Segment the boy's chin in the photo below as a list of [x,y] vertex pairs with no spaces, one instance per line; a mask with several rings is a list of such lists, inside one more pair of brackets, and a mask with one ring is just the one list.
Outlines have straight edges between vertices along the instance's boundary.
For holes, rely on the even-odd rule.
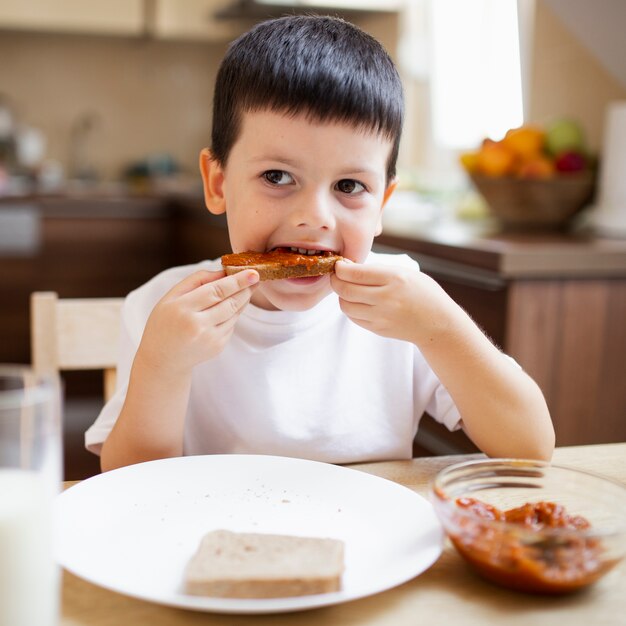
[[251,302],[257,307],[268,310],[277,310],[298,312],[309,310],[318,304],[332,292],[328,275],[313,279],[308,278],[298,279],[287,279],[280,281],[269,281],[259,286],[253,295]]

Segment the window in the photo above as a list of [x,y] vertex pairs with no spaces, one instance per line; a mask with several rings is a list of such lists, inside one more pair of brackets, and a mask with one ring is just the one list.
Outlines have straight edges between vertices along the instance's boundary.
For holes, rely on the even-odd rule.
[[520,56],[516,0],[435,0],[430,3],[430,27],[432,46],[431,86],[432,128],[434,142],[444,148],[461,149],[475,147],[485,135],[495,139],[501,138],[508,129],[522,124],[523,120]]
[[[401,70],[407,82],[407,131],[413,135],[406,140],[414,143],[405,150],[406,162],[429,171],[448,169],[455,163],[459,151],[476,148],[484,137],[500,139],[508,129],[523,124],[522,74],[518,22],[518,0],[406,0],[406,18],[400,48]],[[523,28],[527,18],[520,15]]]

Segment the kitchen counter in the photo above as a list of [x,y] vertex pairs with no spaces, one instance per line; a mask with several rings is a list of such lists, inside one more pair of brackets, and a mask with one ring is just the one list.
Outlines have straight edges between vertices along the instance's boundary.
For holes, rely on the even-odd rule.
[[[503,232],[489,222],[464,223],[452,221],[428,224],[387,218],[375,245],[381,251],[405,252],[417,259],[422,270],[436,279],[502,349],[516,359],[541,387],[551,412],[559,445],[626,441],[626,387],[622,381],[626,368],[626,240],[601,238],[583,229],[568,233],[537,233]],[[444,431],[429,420],[423,420],[417,442],[432,452],[451,453],[470,451],[472,446],[463,434]]]
[[503,232],[490,222],[465,223],[460,221],[446,221],[428,225],[407,220],[391,219],[385,222],[383,233],[377,240],[379,244],[403,249],[451,263],[458,263],[493,273],[502,278],[593,277],[626,277],[626,240],[601,238],[589,230],[582,230],[566,233],[541,233]]

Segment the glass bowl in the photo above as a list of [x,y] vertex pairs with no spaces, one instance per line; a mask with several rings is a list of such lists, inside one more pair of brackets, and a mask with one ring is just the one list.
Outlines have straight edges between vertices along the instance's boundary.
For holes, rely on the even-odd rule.
[[597,474],[538,461],[501,459],[462,462],[451,466],[438,473],[431,486],[430,495],[436,511],[450,539],[460,554],[483,577],[502,586],[530,593],[558,594],[576,591],[596,582],[618,563],[626,552],[626,485]]

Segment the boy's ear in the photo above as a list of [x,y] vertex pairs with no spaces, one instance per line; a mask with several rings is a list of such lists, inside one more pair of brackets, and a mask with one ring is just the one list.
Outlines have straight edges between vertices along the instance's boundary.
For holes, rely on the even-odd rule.
[[396,176],[390,183],[384,193],[382,207],[384,207],[391,196],[396,189],[399,181]]
[[389,184],[385,190],[381,207],[378,223],[376,228],[375,235],[376,236],[380,235],[382,231],[382,214],[385,206],[387,202],[397,187],[398,185],[398,179],[394,178]]
[[224,174],[223,168],[221,167],[208,148],[201,149],[199,160],[199,166],[202,177],[205,202],[207,209],[214,214],[220,214],[225,212],[225,202],[223,190]]

